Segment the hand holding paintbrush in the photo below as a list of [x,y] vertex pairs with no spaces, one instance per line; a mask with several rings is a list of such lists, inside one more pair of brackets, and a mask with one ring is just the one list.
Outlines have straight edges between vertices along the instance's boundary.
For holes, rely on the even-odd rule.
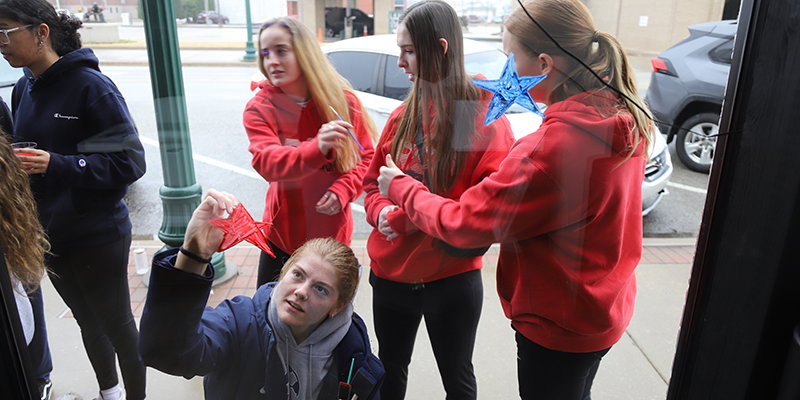
[[[361,150],[362,152],[366,151],[349,128],[346,130]],[[331,110],[336,116],[340,121],[344,122],[344,121],[338,113],[333,107],[329,105],[329,106]]]

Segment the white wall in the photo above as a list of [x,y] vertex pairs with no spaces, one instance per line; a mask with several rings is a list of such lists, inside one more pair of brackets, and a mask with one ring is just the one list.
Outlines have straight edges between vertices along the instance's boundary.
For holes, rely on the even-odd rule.
[[[287,7],[286,0],[250,0],[251,20],[254,26],[259,26],[264,22],[270,19],[287,15]],[[246,15],[245,0],[219,0],[221,14],[227,16],[232,24],[246,24]]]

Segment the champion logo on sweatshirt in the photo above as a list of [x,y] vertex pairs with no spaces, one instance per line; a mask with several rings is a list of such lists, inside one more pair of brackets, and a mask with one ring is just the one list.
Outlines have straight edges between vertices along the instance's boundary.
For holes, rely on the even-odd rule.
[[61,119],[74,120],[78,120],[79,118],[80,117],[76,116],[63,115],[59,113],[55,113],[54,116],[54,118]]

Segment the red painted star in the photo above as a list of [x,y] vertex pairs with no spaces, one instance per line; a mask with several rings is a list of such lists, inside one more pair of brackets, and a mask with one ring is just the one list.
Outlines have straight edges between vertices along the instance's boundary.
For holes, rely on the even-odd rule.
[[274,253],[268,243],[263,230],[272,224],[263,222],[256,222],[241,203],[234,208],[233,213],[227,218],[222,218],[209,220],[210,224],[223,230],[224,232],[223,240],[217,251],[221,252],[230,248],[244,240],[256,246],[263,251],[271,256],[275,257]]

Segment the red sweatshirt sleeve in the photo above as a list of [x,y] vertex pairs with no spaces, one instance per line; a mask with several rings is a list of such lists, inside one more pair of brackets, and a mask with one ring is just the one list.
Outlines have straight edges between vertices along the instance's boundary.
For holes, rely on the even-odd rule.
[[[377,229],[380,212],[384,207],[398,205],[380,194],[377,179],[380,174],[380,167],[385,165],[385,161],[386,155],[390,153],[391,147],[391,141],[396,129],[403,107],[399,107],[394,110],[390,116],[379,141],[373,160],[368,169],[364,177],[364,188],[366,195],[364,202],[368,223]],[[408,218],[403,210],[398,208],[387,215],[389,223],[395,233],[402,234],[418,230]]]
[[332,160],[325,157],[319,150],[316,138],[301,143],[299,147],[286,146],[281,143],[273,114],[265,105],[255,103],[251,101],[244,113],[243,121],[250,143],[248,149],[253,155],[252,166],[264,179],[271,182],[296,180],[313,173]]
[[348,95],[348,101],[350,105],[350,120],[353,121],[354,130],[352,131],[365,151],[361,153],[361,161],[351,170],[339,177],[329,188],[332,192],[336,194],[339,200],[342,205],[355,201],[361,194],[363,187],[363,179],[372,161],[375,151],[370,133],[364,121],[365,116],[364,111],[356,100]]
[[[478,131],[470,159],[466,178],[459,178],[448,196],[456,199],[461,196],[463,191],[472,185],[481,181],[497,170],[507,155],[514,141],[510,125],[504,116],[490,126],[483,126],[484,113],[480,113],[475,126]],[[392,118],[399,114],[397,109],[389,119],[394,123],[388,124],[378,149],[378,154],[373,164],[365,177],[365,190],[367,194],[366,206],[369,200],[371,207],[367,207],[368,222],[376,227],[380,212],[384,207],[392,205],[402,205],[380,195],[377,180],[380,173],[380,167],[385,165],[385,155],[390,151],[392,138],[396,127]],[[420,226],[407,214],[408,209],[402,207],[391,212],[386,216],[393,231],[399,234],[420,230]]]
[[498,171],[464,192],[458,201],[444,198],[430,193],[422,184],[408,176],[399,176],[392,181],[389,188],[389,197],[406,211],[411,221],[423,231],[456,247],[469,248],[484,246],[497,242],[512,241],[518,238],[532,237],[565,226],[566,220],[564,209],[566,203],[564,193],[555,180],[541,169],[530,159],[523,146],[516,146],[500,166]]

